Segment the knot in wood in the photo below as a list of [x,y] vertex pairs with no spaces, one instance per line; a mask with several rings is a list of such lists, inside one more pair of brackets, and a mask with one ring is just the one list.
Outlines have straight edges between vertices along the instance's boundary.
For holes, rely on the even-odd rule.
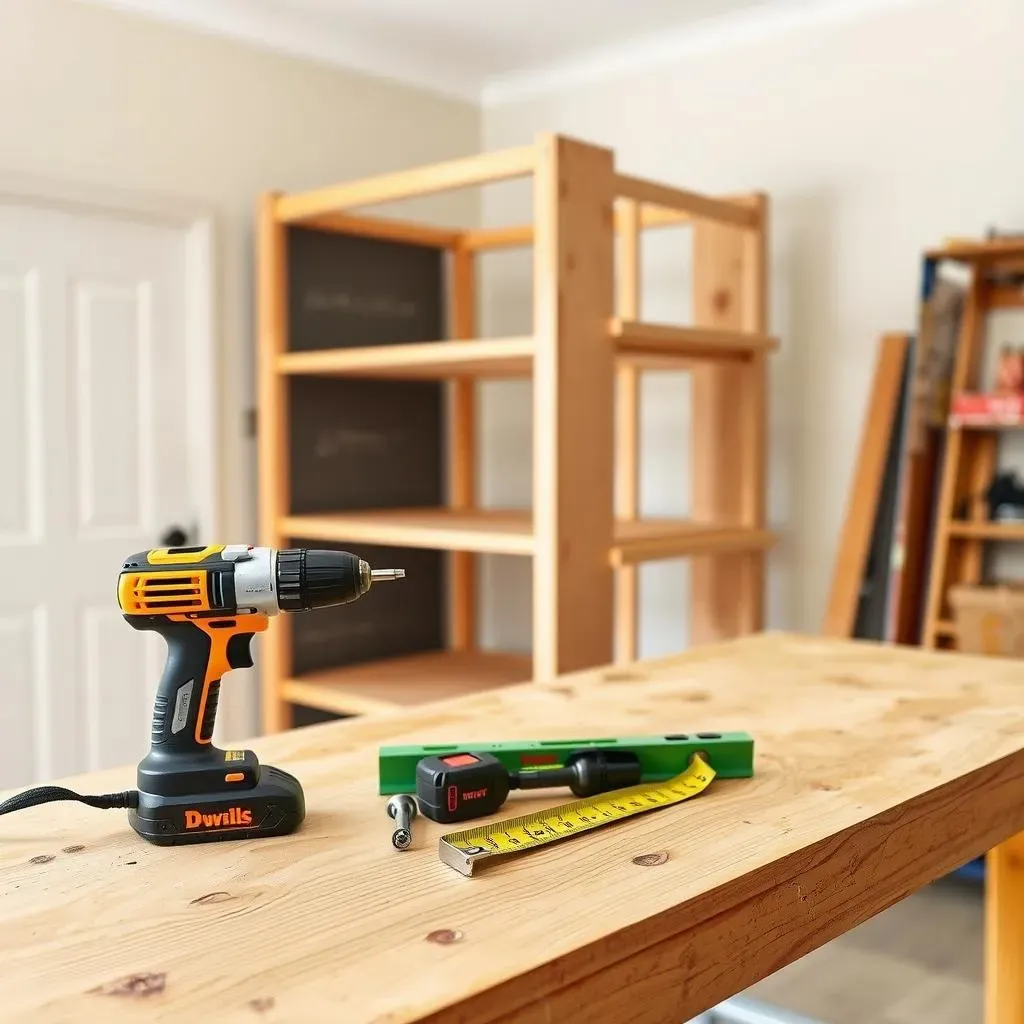
[[139,997],[143,998],[163,992],[166,986],[166,972],[148,972],[128,975],[92,990],[95,994],[120,997]]
[[632,863],[638,866],[649,867],[664,865],[669,859],[669,855],[667,851],[657,851],[636,856],[632,858]]

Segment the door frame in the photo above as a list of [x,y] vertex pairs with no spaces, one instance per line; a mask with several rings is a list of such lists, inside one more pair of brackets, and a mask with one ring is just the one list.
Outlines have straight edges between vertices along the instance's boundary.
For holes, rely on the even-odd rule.
[[199,522],[195,524],[202,537],[219,537],[223,528],[220,481],[222,437],[217,415],[221,376],[216,354],[219,317],[215,290],[216,224],[212,209],[200,203],[174,197],[69,181],[11,174],[0,170],[0,201],[62,209],[73,213],[114,215],[182,230],[186,237],[185,324],[186,372],[186,430],[187,466]]

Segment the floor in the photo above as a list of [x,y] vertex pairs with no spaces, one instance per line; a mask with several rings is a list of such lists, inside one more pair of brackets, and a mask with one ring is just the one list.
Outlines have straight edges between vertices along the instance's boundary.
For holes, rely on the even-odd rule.
[[910,897],[837,940],[794,963],[749,990],[745,996],[810,1018],[821,1024],[978,1024],[982,1019],[983,886],[950,878]]

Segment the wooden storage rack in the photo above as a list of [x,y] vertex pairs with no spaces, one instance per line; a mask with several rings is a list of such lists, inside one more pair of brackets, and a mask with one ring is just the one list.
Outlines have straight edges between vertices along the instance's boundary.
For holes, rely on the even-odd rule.
[[[762,628],[763,556],[775,540],[765,523],[766,357],[777,345],[765,332],[767,201],[761,193],[720,199],[617,173],[612,151],[558,135],[540,135],[533,144],[296,194],[268,193],[261,198],[259,214],[259,502],[261,543],[280,547],[296,536],[351,545],[390,544],[450,551],[450,649],[293,678],[287,616],[265,636],[262,660],[264,729],[288,728],[292,703],[338,713],[364,713],[630,659],[636,656],[636,565],[647,560],[693,556],[691,643],[726,638]],[[287,455],[287,379],[295,374],[412,378],[450,381],[449,507],[297,517],[290,514]],[[450,341],[290,353],[287,335],[286,231],[289,224],[404,241],[446,249],[450,263]],[[638,517],[638,380],[646,368],[683,368],[692,372],[692,518],[648,520]],[[526,512],[477,508],[475,493],[474,380],[529,376],[533,382],[533,509]],[[356,208],[524,176],[533,179],[533,224],[459,231],[353,214]],[[477,649],[475,553],[500,553],[533,558],[533,657]],[[693,325],[651,324],[640,319],[640,254],[643,229],[690,223],[693,229]],[[478,338],[476,326],[475,256],[482,251],[518,246],[533,248],[533,334],[522,338]]]
[[[923,646],[934,649],[958,649],[957,629],[948,599],[950,589],[958,584],[982,584],[985,548],[989,542],[1024,542],[1024,524],[990,520],[984,493],[997,469],[999,440],[1003,431],[1024,429],[1021,420],[975,419],[963,422],[951,415],[945,429],[940,489],[933,524],[932,553],[922,640]],[[950,389],[952,397],[981,391],[981,374],[989,314],[996,309],[1024,309],[1024,291],[1020,286],[1001,283],[1002,274],[1024,274],[1024,239],[997,239],[993,240],[952,240],[944,247],[926,253],[931,262],[950,261],[970,269],[970,279],[957,341]]]

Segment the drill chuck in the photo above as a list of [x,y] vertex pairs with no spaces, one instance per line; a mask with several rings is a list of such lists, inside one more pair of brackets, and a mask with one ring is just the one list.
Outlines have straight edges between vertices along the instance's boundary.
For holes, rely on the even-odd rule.
[[345,551],[310,549],[284,549],[277,552],[276,567],[278,601],[281,611],[309,610],[345,604],[356,600],[368,591],[374,582],[402,578],[406,574],[400,569],[372,570],[368,563]]

